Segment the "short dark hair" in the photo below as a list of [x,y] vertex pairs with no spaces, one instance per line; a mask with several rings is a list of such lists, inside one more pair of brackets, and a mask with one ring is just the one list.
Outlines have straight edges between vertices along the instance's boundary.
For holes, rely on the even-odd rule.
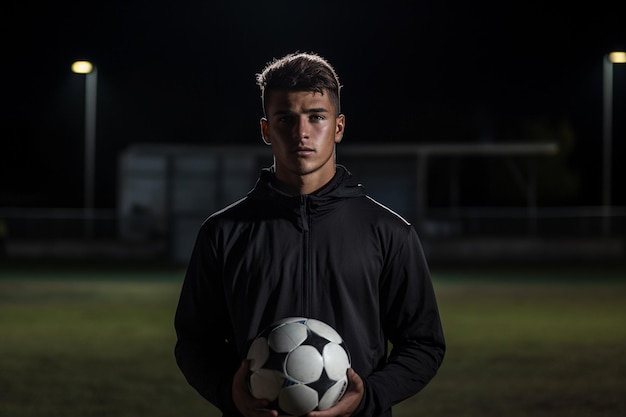
[[338,115],[340,111],[340,92],[341,86],[337,75],[334,69],[327,60],[315,53],[304,53],[296,52],[274,60],[268,63],[261,73],[256,75],[256,81],[261,91],[261,97],[264,113],[266,110],[269,93],[273,91],[309,91],[323,94],[327,93],[331,102],[334,106]]

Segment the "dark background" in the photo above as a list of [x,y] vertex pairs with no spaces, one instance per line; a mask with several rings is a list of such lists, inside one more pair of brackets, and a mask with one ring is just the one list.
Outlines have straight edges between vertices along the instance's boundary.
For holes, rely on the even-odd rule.
[[[571,143],[562,163],[580,179],[576,194],[568,197],[568,204],[593,205],[601,204],[602,98],[602,58],[608,51],[626,48],[626,29],[616,3],[526,2],[461,2],[279,1],[178,2],[117,0],[106,2],[10,2],[2,5],[2,104],[0,124],[0,207],[79,207],[83,204],[84,78],[69,71],[73,60],[88,59],[98,66],[98,94],[96,156],[96,207],[115,207],[117,155],[133,142],[220,145],[240,144],[261,146],[258,122],[261,112],[255,76],[270,59],[295,51],[315,51],[332,61],[344,86],[342,105],[348,121],[344,144],[470,142],[553,139],[554,135],[570,137]],[[625,205],[622,159],[625,153],[626,66],[614,65],[613,203]]]

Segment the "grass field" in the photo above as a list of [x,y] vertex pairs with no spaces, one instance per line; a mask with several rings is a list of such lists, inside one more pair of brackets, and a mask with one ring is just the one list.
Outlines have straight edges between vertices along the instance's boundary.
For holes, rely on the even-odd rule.
[[[424,391],[394,408],[394,416],[567,417],[625,416],[626,408],[626,269],[587,267],[513,267],[432,268],[449,349],[439,374]],[[29,265],[0,262],[0,417],[166,417],[216,417],[220,415],[187,385],[175,364],[172,351],[174,342],[173,314],[184,269],[180,267],[77,263],[31,261]]]

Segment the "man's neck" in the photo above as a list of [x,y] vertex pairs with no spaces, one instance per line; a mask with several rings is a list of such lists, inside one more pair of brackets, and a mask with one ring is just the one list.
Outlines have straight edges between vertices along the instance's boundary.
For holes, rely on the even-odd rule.
[[334,172],[332,176],[322,177],[315,175],[309,175],[296,177],[295,179],[289,179],[288,181],[281,179],[279,175],[275,175],[276,181],[276,187],[280,190],[291,195],[308,195],[313,194],[322,188],[331,181],[334,176]]

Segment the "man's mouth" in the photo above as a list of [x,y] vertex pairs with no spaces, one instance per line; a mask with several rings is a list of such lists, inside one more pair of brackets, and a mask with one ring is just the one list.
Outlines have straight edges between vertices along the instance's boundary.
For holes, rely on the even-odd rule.
[[295,150],[295,153],[299,156],[306,156],[311,154],[315,152],[314,151],[312,148],[304,147],[300,147]]

